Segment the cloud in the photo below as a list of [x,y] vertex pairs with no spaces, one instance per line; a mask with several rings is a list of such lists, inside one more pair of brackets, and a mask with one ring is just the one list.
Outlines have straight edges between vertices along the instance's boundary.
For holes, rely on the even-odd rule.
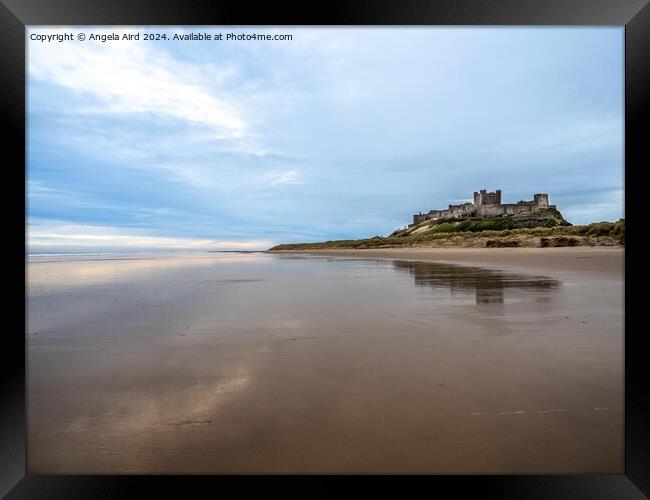
[[[212,130],[214,138],[235,138],[243,136],[248,127],[232,101],[215,95],[214,86],[210,88],[201,84],[195,68],[174,59],[161,50],[152,51],[147,44],[118,41],[104,43],[93,41],[79,42],[66,42],[65,47],[55,44],[33,42],[29,44],[28,65],[30,77],[53,83],[94,99],[92,103],[75,109],[75,112],[113,114],[152,113],[164,118],[178,119],[207,126]],[[233,74],[233,69],[227,66],[220,75],[212,66],[212,83],[217,83]],[[125,29],[111,30],[120,35],[136,31]],[[93,30],[93,32],[106,32],[106,30]],[[38,33],[37,29],[30,32]]]
[[215,170],[200,165],[166,164],[161,164],[156,164],[154,167],[168,172],[174,180],[178,180],[195,188],[213,188],[218,185]]
[[[612,221],[619,217],[624,217],[624,201],[625,195],[623,189],[616,189],[607,191],[593,192],[588,201],[568,203],[562,208],[562,212],[567,220],[578,223],[583,223],[596,222],[606,220]],[[577,201],[583,201],[579,197]]]
[[273,170],[265,173],[264,176],[269,180],[272,185],[304,184],[305,183],[301,180],[301,176],[299,172],[295,170]]
[[53,251],[81,251],[99,248],[103,250],[218,250],[263,250],[273,246],[273,242],[266,240],[251,240],[233,241],[195,238],[171,237],[138,233],[135,229],[77,224],[57,221],[41,221],[27,225],[27,246],[30,253]]
[[570,158],[583,158],[589,155],[615,152],[619,154],[622,161],[623,127],[622,109],[619,117],[610,116],[596,117],[587,120],[583,119],[555,124],[535,133],[517,131],[513,130],[511,135],[506,135],[494,140],[493,144],[482,147],[483,151],[493,158],[499,158],[508,163],[518,163],[524,165],[536,163],[540,161],[553,162]]

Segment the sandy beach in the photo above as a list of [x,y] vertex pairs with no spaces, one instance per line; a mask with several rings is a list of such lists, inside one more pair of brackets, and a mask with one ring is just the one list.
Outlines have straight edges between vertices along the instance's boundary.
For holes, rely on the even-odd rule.
[[119,473],[318,473],[567,474],[622,473],[624,469],[623,410],[623,249],[558,248],[550,249],[417,249],[239,254],[215,254],[108,257],[87,256],[31,258],[27,264],[28,288],[27,372],[28,430],[28,471],[38,474]]

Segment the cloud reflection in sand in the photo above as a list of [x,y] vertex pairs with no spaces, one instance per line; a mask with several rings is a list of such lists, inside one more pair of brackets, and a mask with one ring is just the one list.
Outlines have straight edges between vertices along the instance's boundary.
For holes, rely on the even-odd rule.
[[155,278],[159,273],[170,274],[199,267],[206,267],[255,262],[268,257],[259,253],[205,253],[203,254],[179,254],[175,255],[163,254],[129,254],[118,256],[94,255],[90,254],[71,257],[67,255],[55,256],[30,256],[27,264],[27,282],[29,287],[80,287]]

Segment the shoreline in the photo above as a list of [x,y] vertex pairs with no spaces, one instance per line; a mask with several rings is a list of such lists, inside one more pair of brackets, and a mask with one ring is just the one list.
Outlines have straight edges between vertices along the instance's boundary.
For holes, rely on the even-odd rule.
[[511,269],[525,272],[538,271],[550,272],[593,273],[615,277],[624,275],[624,246],[618,247],[570,247],[548,248],[473,248],[423,247],[370,249],[268,250],[268,254],[291,254],[321,256],[401,260],[412,260],[430,262],[441,262],[462,265],[486,266],[504,269]]

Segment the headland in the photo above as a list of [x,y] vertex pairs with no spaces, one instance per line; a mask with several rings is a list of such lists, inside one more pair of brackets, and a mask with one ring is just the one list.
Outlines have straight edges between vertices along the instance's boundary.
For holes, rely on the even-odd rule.
[[425,214],[413,214],[413,222],[407,226],[396,230],[387,236],[376,235],[372,237],[350,240],[330,240],[325,242],[280,244],[273,247],[269,251],[298,250],[354,249],[423,247],[432,248],[514,248],[585,247],[604,246],[608,247],[625,246],[625,220],[621,219],[615,222],[604,221],[583,225],[573,225],[565,219],[555,205],[549,204],[549,196],[545,193],[535,193],[532,200],[501,204],[501,189],[490,193],[484,189],[474,193],[474,202],[457,205],[449,205],[447,209],[431,210]]

